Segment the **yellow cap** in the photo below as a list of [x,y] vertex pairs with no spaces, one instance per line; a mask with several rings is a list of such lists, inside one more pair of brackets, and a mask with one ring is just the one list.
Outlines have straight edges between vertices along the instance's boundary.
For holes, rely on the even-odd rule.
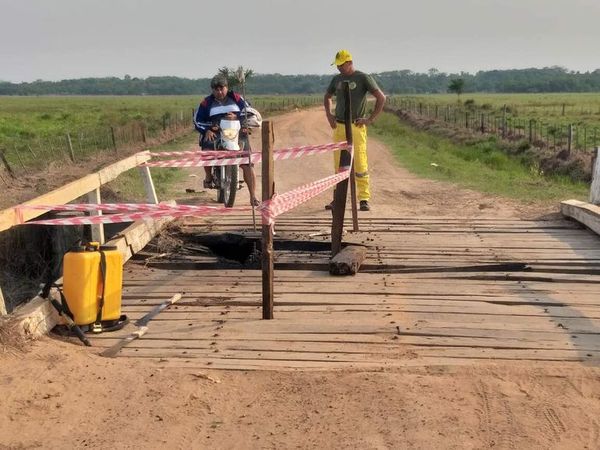
[[349,51],[344,49],[345,50],[341,50],[336,53],[334,62],[330,65],[334,65],[339,66],[349,61],[352,61],[352,56]]

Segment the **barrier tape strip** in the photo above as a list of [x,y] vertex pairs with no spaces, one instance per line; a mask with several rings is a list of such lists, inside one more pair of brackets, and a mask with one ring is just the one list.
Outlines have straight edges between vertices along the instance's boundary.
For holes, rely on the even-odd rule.
[[274,225],[276,217],[294,208],[318,195],[350,176],[350,170],[344,170],[336,174],[315,182],[307,184],[293,190],[280,195],[276,195],[270,200],[262,202],[258,208],[261,212],[262,218],[262,223],[266,225]]
[[[205,159],[195,158],[179,159],[160,161],[146,162],[142,166],[153,167],[198,167],[249,164],[249,156],[240,157],[217,159]],[[283,160],[297,158],[339,150],[349,147],[345,141],[343,142],[331,143],[327,144],[297,147],[293,148],[275,150],[273,153],[273,160]],[[262,153],[252,153],[252,163],[259,163],[262,159]]]
[[[240,151],[239,152],[231,151],[195,150],[190,151],[181,151],[159,152],[146,152],[153,157],[174,156],[190,156],[195,157],[201,154],[208,155],[231,156],[235,156],[247,155],[248,152]],[[346,141],[338,142],[325,144],[321,144],[301,146],[279,149],[275,149],[274,153],[291,151],[292,152],[300,152],[318,148],[327,148],[332,147],[334,150],[342,148],[346,146]]]
[[[195,216],[213,214],[223,214],[249,210],[251,207],[241,207],[231,208],[211,206],[152,204],[112,203],[108,204],[76,204],[54,205],[21,205],[15,208],[18,215],[24,209],[71,211],[89,212],[94,211],[112,211],[116,214],[42,220],[27,222],[27,224],[50,225],[88,225],[131,222],[143,219],[151,219],[167,217]],[[273,226],[276,217],[294,208],[316,196],[350,176],[350,166],[340,167],[337,174],[304,185],[280,195],[276,195],[270,200],[261,203],[258,207],[261,213],[263,224]],[[310,154],[334,150],[347,147],[347,142],[318,146],[308,146],[278,151],[279,159],[295,158]],[[211,163],[219,161],[201,161],[205,163]],[[353,155],[353,147],[348,149]]]
[[153,204],[114,203],[108,203],[104,204],[75,204],[53,205],[45,205],[41,204],[35,205],[21,205],[16,208],[23,209],[43,210],[50,211],[77,211],[84,212],[101,211],[124,212],[136,212],[173,210],[174,209],[179,210],[194,211],[199,209],[208,207],[213,208],[217,208],[212,206],[177,205],[173,205],[165,203]]
[[153,158],[168,156],[188,156],[192,159],[205,158],[209,159],[213,158],[230,157],[235,156],[233,157],[248,156],[248,151],[214,150],[193,150],[191,151],[183,151],[161,152],[146,152]]
[[[86,225],[105,224],[129,222],[145,219],[156,219],[164,217],[179,217],[192,215],[196,216],[201,215],[236,213],[242,211],[247,211],[251,207],[240,207],[232,208],[209,206],[200,206],[180,205],[178,206],[156,210],[150,210],[128,213],[93,216],[87,216],[57,219],[40,220],[28,222],[25,224],[48,225]],[[100,205],[90,205],[94,207]]]

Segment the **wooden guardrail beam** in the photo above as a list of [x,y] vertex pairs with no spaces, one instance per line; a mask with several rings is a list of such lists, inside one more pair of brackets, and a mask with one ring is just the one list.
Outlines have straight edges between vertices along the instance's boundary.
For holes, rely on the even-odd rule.
[[[106,167],[95,173],[86,176],[45,194],[23,203],[24,205],[47,204],[64,204],[83,196],[97,189],[102,185],[117,178],[120,174],[141,164],[148,161],[151,157],[148,152],[140,152]],[[42,210],[21,210],[20,215],[15,207],[0,211],[0,232],[26,221],[38,217],[46,212]]]

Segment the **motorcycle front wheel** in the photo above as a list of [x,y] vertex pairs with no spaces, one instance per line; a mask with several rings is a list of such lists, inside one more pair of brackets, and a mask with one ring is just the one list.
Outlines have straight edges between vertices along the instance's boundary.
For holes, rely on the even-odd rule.
[[238,180],[239,176],[238,171],[238,166],[224,166],[224,176],[220,180],[217,201],[224,204],[227,207],[233,207],[238,189]]

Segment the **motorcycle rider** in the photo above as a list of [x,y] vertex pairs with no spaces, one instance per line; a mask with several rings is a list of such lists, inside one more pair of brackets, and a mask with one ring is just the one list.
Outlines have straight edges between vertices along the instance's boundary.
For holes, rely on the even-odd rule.
[[[238,119],[244,125],[243,116],[244,112],[250,105],[240,94],[228,89],[228,81],[225,75],[219,74],[212,77],[211,84],[212,93],[203,99],[196,112],[194,120],[195,128],[200,134],[199,144],[202,150],[215,150],[215,140],[218,136],[218,124],[221,118]],[[242,167],[244,181],[248,187],[251,205],[257,206],[259,202],[255,194],[256,177],[254,171],[253,164],[243,164]],[[210,188],[215,186],[210,167],[204,166],[205,173],[204,188]],[[250,145],[247,128],[243,127],[240,133],[240,143],[243,149],[249,149]]]

